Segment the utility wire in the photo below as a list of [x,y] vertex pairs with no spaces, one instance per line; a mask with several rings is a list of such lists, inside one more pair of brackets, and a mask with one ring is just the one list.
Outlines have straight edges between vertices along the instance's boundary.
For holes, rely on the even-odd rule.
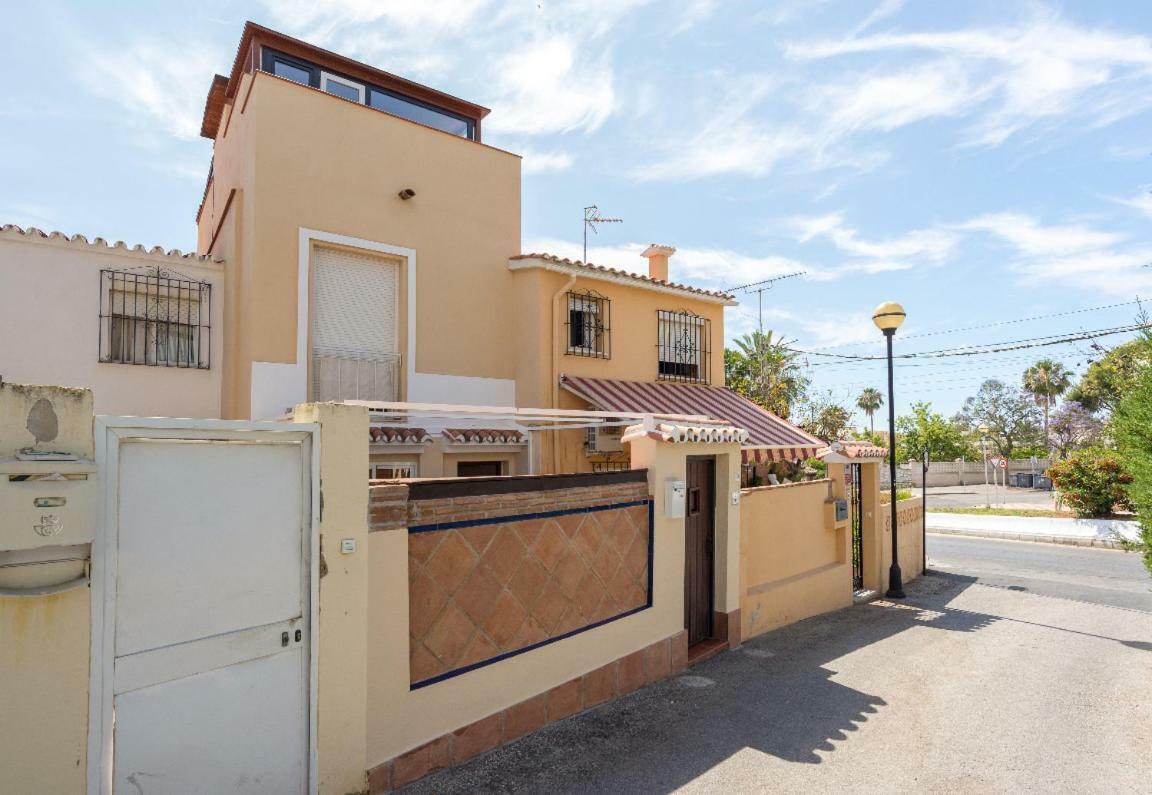
[[[1152,323],[1141,323],[1080,333],[1070,336],[1052,335],[980,345],[973,345],[895,355],[893,359],[940,358],[962,356],[975,356],[1063,344],[1152,328]],[[865,356],[830,353],[790,348],[786,349],[801,355],[818,356],[850,361],[886,361],[886,356]]]
[[[1139,305],[1143,302],[1139,298],[1132,301],[1077,309],[1047,314],[1004,320],[958,328],[924,332],[908,335],[902,335],[902,339],[914,339],[944,335],[1053,318]],[[860,345],[882,344],[884,340],[868,340],[859,342],[845,343],[813,347],[809,350],[816,351]]]

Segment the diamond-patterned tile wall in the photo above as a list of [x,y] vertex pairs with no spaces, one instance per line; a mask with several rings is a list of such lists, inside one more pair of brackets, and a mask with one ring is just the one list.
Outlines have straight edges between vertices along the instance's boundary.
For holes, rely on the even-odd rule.
[[647,502],[595,510],[579,509],[546,518],[507,517],[458,528],[412,532],[409,536],[410,629],[411,682],[415,684],[548,640],[647,605],[651,532]]

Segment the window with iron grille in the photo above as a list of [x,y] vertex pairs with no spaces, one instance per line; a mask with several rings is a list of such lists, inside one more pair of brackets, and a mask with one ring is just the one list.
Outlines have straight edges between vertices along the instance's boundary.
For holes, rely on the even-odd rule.
[[100,270],[99,362],[201,369],[210,369],[210,318],[211,284],[182,277],[156,267],[137,270]]
[[665,380],[710,383],[710,320],[686,311],[676,312],[658,309],[658,380]]
[[587,357],[610,358],[610,300],[594,291],[577,291],[567,293],[568,312],[567,321],[567,354]]

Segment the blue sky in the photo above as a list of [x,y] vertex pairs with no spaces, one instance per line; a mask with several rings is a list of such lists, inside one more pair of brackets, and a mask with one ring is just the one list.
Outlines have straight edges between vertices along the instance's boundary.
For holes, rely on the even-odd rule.
[[[524,154],[523,248],[579,256],[582,206],[594,203],[626,223],[604,227],[589,251],[593,262],[640,270],[639,252],[650,241],[676,245],[672,278],[722,288],[804,270],[764,295],[763,324],[807,349],[854,355],[881,352],[869,311],[882,300],[900,300],[910,314],[897,348],[909,352],[1098,329],[1132,322],[1136,295],[1151,296],[1152,140],[1152,4],[1138,0],[1043,2],[891,0],[784,0],[780,2],[589,0],[582,2],[454,0],[380,3],[374,0],[154,3],[4,3],[6,92],[0,115],[0,221],[167,247],[194,248],[194,218],[210,156],[210,142],[197,137],[210,76],[228,70],[244,20],[254,20],[493,108],[485,124],[486,142]],[[1087,342],[1046,349],[921,363],[898,369],[897,406],[924,399],[949,415],[988,376],[1016,381],[1025,365],[1046,352],[1080,372],[1093,354]],[[844,400],[884,378],[877,363],[839,363],[808,356],[815,385]],[[757,296],[744,294],[726,319],[730,336],[757,327]],[[1023,322],[1005,322],[1115,304],[1125,305]]]

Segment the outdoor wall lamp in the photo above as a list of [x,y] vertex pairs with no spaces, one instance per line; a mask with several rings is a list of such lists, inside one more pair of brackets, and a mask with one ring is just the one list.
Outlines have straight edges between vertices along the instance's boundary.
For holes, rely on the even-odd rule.
[[897,510],[895,417],[893,351],[893,336],[907,316],[902,306],[895,302],[884,302],[874,310],[873,319],[875,324],[884,334],[887,344],[888,388],[889,432],[889,455],[891,528],[892,532],[892,558],[889,574],[889,585],[885,597],[901,599],[905,597],[902,587],[902,575],[898,558],[898,529]]

